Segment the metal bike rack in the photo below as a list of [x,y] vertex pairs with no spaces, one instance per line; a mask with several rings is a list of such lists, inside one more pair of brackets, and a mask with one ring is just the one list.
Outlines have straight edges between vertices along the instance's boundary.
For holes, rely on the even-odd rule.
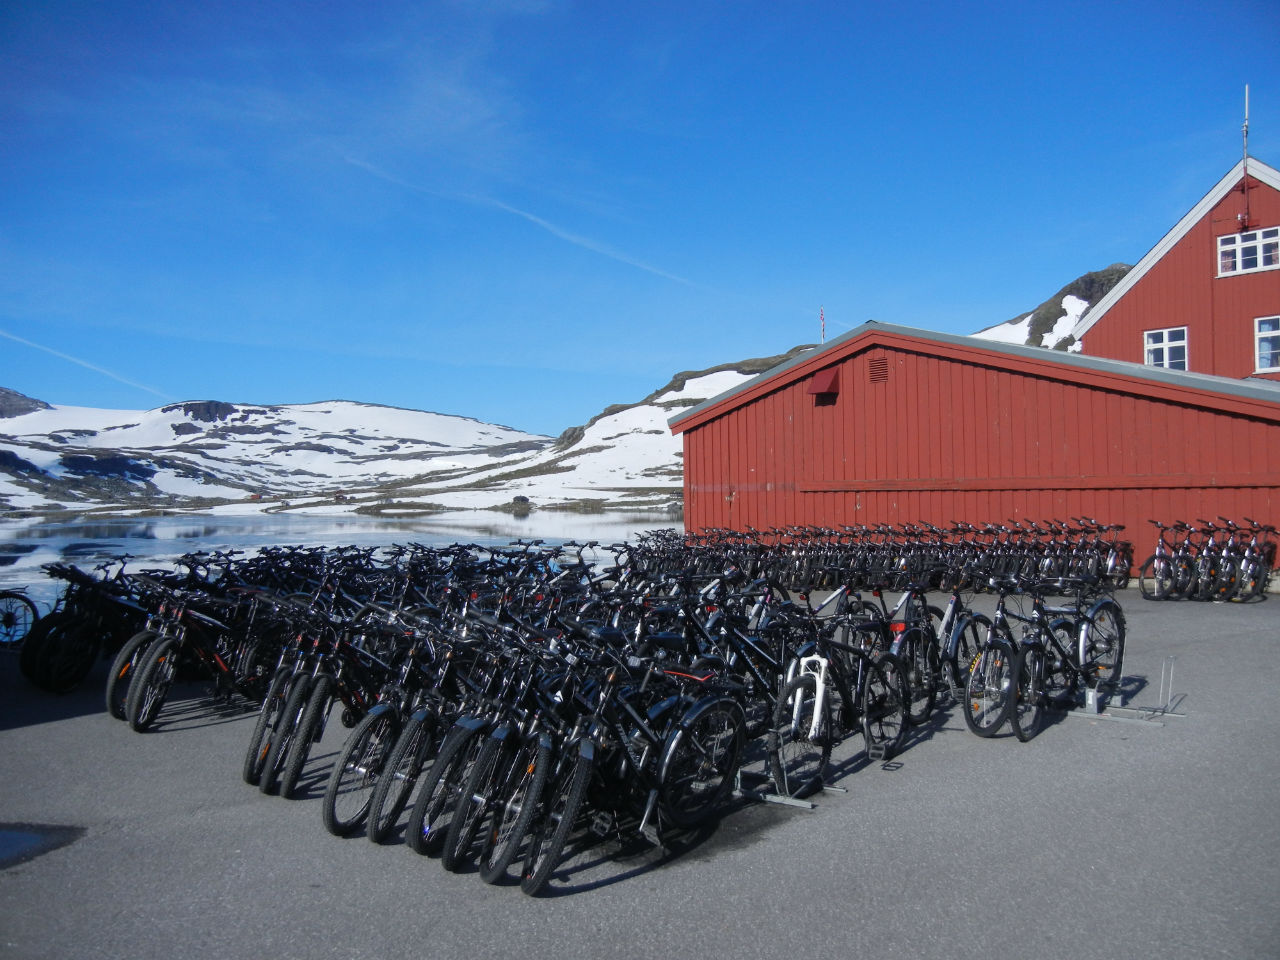
[[1152,724],[1163,726],[1163,719],[1167,717],[1185,718],[1187,714],[1173,711],[1173,685],[1176,656],[1166,656],[1162,663],[1158,695],[1160,702],[1155,706],[1108,706],[1104,712],[1096,689],[1086,689],[1084,709],[1080,711],[1068,710],[1067,716],[1083,719]]

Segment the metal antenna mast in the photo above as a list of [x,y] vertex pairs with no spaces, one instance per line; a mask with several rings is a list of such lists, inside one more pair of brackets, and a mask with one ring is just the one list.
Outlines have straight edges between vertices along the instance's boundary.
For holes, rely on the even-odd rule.
[[1249,207],[1249,189],[1247,163],[1248,159],[1249,102],[1249,86],[1245,84],[1245,105],[1244,120],[1242,128],[1242,175],[1243,210],[1241,214],[1239,227],[1242,232],[1248,229],[1250,220]]

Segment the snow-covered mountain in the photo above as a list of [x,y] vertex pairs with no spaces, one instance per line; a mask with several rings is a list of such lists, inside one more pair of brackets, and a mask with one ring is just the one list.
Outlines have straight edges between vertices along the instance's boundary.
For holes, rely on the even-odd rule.
[[214,401],[180,403],[141,412],[50,405],[0,388],[0,511],[40,514],[67,511],[98,513],[189,511],[237,513],[256,511],[354,512],[392,517],[466,509],[648,509],[678,506],[682,492],[681,441],[669,432],[666,420],[677,411],[724,392],[808,346],[782,356],[748,360],[703,371],[683,373],[640,402],[608,408],[585,425],[568,429],[557,440],[461,417],[342,401],[280,406],[241,405]]
[[977,332],[976,337],[1010,343],[1077,352],[1080,348],[1071,332],[1082,315],[1128,273],[1131,267],[1124,264],[1114,264],[1106,269],[1085,274],[1063,288],[1030,313]]

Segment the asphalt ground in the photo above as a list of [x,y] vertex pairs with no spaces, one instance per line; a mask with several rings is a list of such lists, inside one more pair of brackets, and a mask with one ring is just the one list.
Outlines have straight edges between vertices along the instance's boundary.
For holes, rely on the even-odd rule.
[[812,811],[742,800],[712,829],[667,853],[606,845],[539,899],[524,896],[517,886],[486,886],[472,871],[453,875],[399,843],[376,848],[362,836],[338,840],[322,829],[319,809],[324,777],[347,731],[334,721],[304,774],[301,800],[265,796],[241,782],[239,771],[252,720],[248,712],[211,712],[194,687],[155,733],[137,734],[102,711],[102,666],[82,691],[56,698],[29,689],[10,658],[0,662],[0,956],[20,958],[440,958],[905,957],[985,958],[1255,958],[1280,956],[1280,599],[1229,606],[1146,602],[1130,589],[1120,595],[1129,622],[1124,701],[1130,706],[1161,707],[1161,672],[1174,668],[1167,715],[1116,711],[1116,719],[1056,715],[1035,741],[976,738],[953,709],[936,714],[892,764],[871,764],[853,745],[839,752],[839,778]]

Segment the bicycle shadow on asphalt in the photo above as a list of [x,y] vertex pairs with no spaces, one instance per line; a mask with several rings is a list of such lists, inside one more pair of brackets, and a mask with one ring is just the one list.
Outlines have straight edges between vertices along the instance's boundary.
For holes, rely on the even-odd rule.
[[6,654],[0,658],[0,731],[11,730],[105,712],[104,694],[108,665],[100,660],[89,675],[76,689],[64,694],[51,693],[35,686],[20,673],[17,655]]

